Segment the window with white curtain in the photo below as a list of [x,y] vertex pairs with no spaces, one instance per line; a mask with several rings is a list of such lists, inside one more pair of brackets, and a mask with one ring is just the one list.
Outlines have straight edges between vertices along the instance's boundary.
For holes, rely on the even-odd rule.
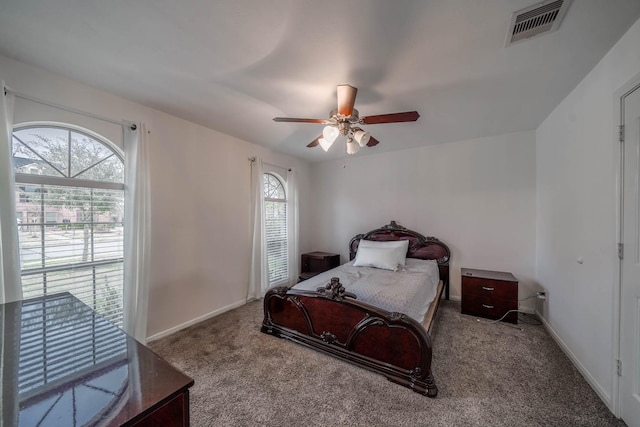
[[123,316],[124,167],[123,154],[119,148],[100,136],[71,126],[31,125],[14,127],[12,142],[12,155],[15,174],[20,254],[23,295],[25,299],[67,291],[118,326],[122,326]]
[[266,247],[266,255],[268,272],[269,286],[277,285],[288,281],[288,253],[287,210],[287,200],[285,188],[281,179],[273,173],[264,173],[264,211]]

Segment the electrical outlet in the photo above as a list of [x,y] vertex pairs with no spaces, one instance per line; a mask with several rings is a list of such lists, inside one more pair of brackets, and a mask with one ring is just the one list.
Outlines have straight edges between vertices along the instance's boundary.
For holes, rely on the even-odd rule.
[[542,300],[546,300],[547,299],[547,295],[545,291],[541,291],[537,292],[537,298]]

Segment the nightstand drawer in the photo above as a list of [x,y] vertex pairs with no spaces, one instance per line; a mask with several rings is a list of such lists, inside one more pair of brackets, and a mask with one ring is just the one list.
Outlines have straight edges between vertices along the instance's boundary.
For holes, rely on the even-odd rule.
[[518,293],[518,289],[517,282],[507,282],[464,276],[462,276],[462,280],[465,284],[463,289],[466,294],[481,296],[491,296],[496,298],[513,299],[517,299]]
[[[462,300],[462,313],[465,314],[493,319],[498,319],[505,315],[510,310],[517,310],[517,301],[486,296],[466,295]],[[503,320],[515,323],[517,322],[517,313],[509,313]]]

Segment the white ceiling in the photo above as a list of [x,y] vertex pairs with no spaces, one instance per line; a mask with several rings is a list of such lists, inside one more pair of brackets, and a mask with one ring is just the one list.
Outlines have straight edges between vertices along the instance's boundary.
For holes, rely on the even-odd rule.
[[525,130],[535,129],[640,16],[640,0],[573,0],[559,30],[504,48],[506,35],[513,11],[535,4],[537,0],[178,0],[0,0],[0,54],[43,68],[242,139],[314,162],[347,155],[343,144],[335,144],[329,152],[304,147],[321,133],[322,125],[272,122],[274,116],[326,118],[336,103],[336,85],[347,83],[359,88],[356,104],[361,116],[416,110],[422,115],[416,123],[368,125],[367,129],[381,142],[377,147],[363,149],[355,156]]

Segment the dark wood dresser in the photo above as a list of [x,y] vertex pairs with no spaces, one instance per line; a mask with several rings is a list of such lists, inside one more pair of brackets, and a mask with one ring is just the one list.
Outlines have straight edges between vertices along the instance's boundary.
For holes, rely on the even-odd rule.
[[176,369],[153,352],[96,313],[68,292],[49,296],[4,304],[0,305],[0,351],[2,386],[1,426],[185,426],[189,426],[189,389],[193,384],[193,380]]
[[[500,319],[510,310],[516,310],[518,307],[518,281],[510,272],[504,272],[461,268],[461,275],[462,299],[462,313],[492,319]],[[517,312],[507,314],[503,321],[513,323],[517,323]]]
[[336,267],[340,265],[340,255],[338,254],[318,251],[301,254],[301,273],[299,279],[301,280],[305,280],[317,274]]

